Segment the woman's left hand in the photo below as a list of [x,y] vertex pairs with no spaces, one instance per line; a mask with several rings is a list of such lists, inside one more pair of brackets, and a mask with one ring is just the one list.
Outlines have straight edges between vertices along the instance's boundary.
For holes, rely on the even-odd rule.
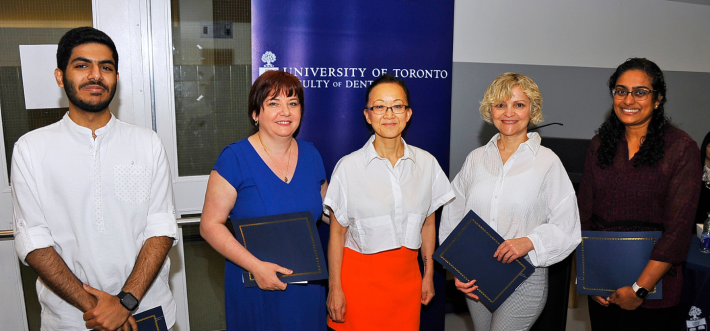
[[627,310],[634,310],[640,306],[643,302],[643,300],[636,296],[636,294],[631,286],[627,286],[617,289],[609,298],[609,302],[617,305],[621,308]]
[[434,286],[433,283],[433,279],[430,277],[424,277],[422,280],[422,286],[421,303],[427,306],[430,301],[431,301],[435,294]]
[[494,258],[496,258],[504,263],[510,263],[520,257],[525,255],[534,248],[532,241],[526,237],[521,237],[523,238],[510,239],[503,242],[498,248],[494,254]]

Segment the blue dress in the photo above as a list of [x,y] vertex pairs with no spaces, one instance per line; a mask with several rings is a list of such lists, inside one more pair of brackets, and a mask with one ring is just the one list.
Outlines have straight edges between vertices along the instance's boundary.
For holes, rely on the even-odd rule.
[[[325,172],[321,156],[311,143],[297,140],[299,154],[295,172],[290,184],[285,183],[267,166],[246,138],[226,147],[217,159],[214,169],[236,189],[238,195],[234,207],[230,213],[230,219],[249,218],[310,210],[317,220],[322,213],[321,185],[325,182]],[[288,284],[286,291],[264,291],[257,287],[245,288],[242,279],[242,269],[227,259],[225,269],[225,307],[227,330],[326,330],[326,305],[325,286],[321,284]]]

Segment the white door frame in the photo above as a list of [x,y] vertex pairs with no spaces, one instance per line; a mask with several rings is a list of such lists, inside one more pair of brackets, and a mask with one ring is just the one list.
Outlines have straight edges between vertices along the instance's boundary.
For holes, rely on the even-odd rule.
[[[0,175],[2,178],[0,181],[0,298],[4,298],[0,301],[0,324],[11,330],[15,330],[28,331],[28,327],[23,290],[20,273],[20,268],[18,260],[14,247],[14,239],[8,235],[12,232],[13,212],[11,190],[8,173],[4,139],[4,135],[2,123],[2,118],[0,115]],[[0,106],[0,114],[3,112]],[[12,148],[12,146],[7,146],[7,148]]]
[[180,177],[178,169],[176,134],[175,102],[173,64],[171,14],[170,0],[152,0],[151,4],[152,10],[152,50],[154,81],[154,101],[156,105],[156,130],[164,143],[171,167],[175,195],[177,215],[201,213],[205,194],[208,176],[196,176]]
[[[171,167],[178,215],[201,212],[207,176],[178,178],[173,91],[170,0],[130,0],[118,1],[92,0],[93,26],[107,33],[113,39],[119,54],[119,70],[120,76],[117,94],[110,107],[116,117],[126,122],[157,130],[165,146]],[[7,326],[14,330],[28,330],[26,312],[18,261],[14,251],[13,238],[0,238],[0,296],[5,300],[0,300],[0,325]],[[189,325],[182,234],[180,229],[179,243],[171,251],[169,255],[172,261],[170,283],[177,306],[175,331],[189,331]],[[13,148],[4,144],[4,139],[0,139],[0,209],[0,231],[12,231],[12,198],[5,153],[6,148]],[[200,220],[181,220],[181,223],[193,223]],[[4,135],[0,118],[0,137]]]

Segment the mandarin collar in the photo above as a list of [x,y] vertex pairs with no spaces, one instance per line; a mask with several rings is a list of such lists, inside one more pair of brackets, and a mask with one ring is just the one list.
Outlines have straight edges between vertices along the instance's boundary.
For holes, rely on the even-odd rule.
[[[537,155],[538,152],[541,145],[541,139],[540,135],[536,132],[528,132],[527,134],[528,140],[522,143],[521,144],[518,149],[523,146],[529,148],[533,155]],[[492,137],[486,145],[485,149],[487,152],[489,148],[497,148],[497,142],[500,138],[500,133],[498,133]]]
[[[92,132],[91,129],[81,126],[77,124],[68,116],[69,112],[67,111],[63,117],[64,123],[73,130],[81,134],[92,136]],[[108,123],[104,126],[95,130],[95,133],[98,137],[106,133],[113,127],[116,120],[114,115],[111,112],[111,117]]]
[[[379,156],[379,155],[375,149],[373,144],[375,137],[374,133],[370,137],[363,148],[363,153],[364,159],[366,166],[369,165],[372,160],[376,159],[380,159],[385,160],[385,158]],[[408,159],[416,163],[414,155],[414,151],[409,147],[403,138],[400,138],[404,146],[404,155],[399,159],[402,160]]]

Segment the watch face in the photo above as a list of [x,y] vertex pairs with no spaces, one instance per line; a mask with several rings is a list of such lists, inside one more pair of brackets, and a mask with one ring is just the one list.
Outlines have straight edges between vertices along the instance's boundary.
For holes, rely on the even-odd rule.
[[636,296],[642,299],[645,299],[649,294],[648,290],[642,287],[640,287],[636,292]]
[[121,303],[124,307],[130,311],[133,311],[138,305],[138,301],[131,293],[121,292],[119,296]]

